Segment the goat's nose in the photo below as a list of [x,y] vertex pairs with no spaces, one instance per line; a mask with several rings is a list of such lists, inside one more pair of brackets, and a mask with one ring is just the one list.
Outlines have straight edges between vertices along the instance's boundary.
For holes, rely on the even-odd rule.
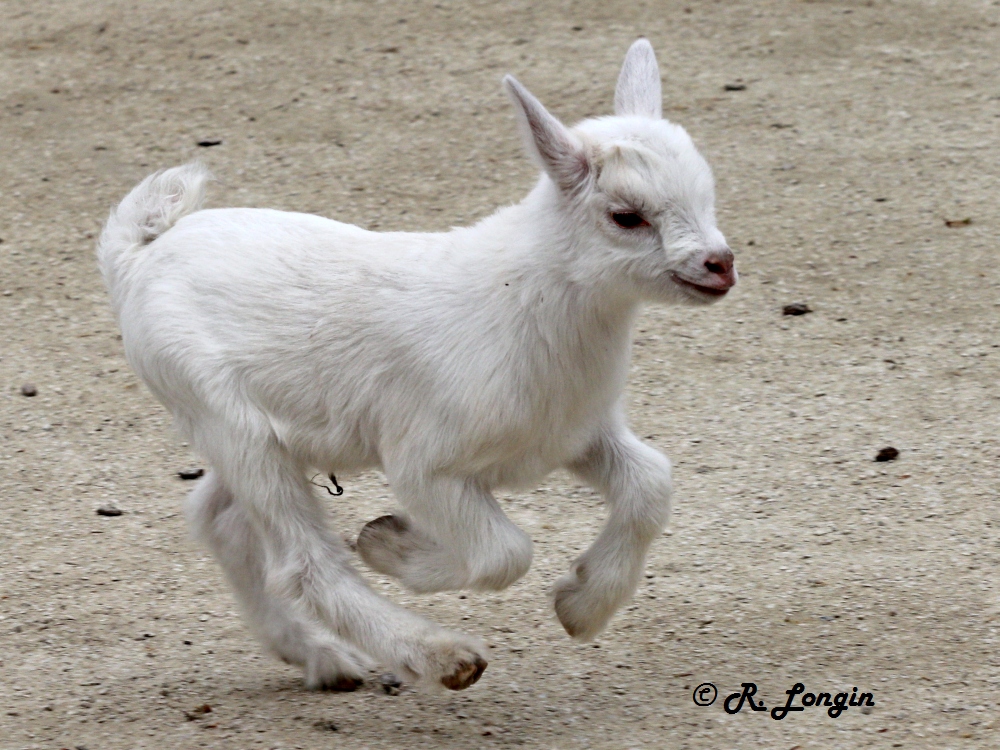
[[704,263],[704,268],[716,278],[711,285],[720,289],[727,290],[736,284],[736,272],[734,266],[734,256],[731,250],[727,247],[707,253]]
[[705,268],[711,273],[723,276],[727,276],[731,275],[734,264],[734,257],[732,251],[728,249],[715,251],[708,254],[704,263]]

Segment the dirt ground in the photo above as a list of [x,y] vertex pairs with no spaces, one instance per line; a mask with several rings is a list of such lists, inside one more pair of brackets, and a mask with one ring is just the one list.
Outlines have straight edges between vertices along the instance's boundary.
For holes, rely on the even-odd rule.
[[[1000,211],[1000,3],[976,0],[832,2],[755,1],[371,2],[168,0],[155,2],[0,1],[0,601],[0,747],[7,748],[700,748],[982,748],[999,746],[1000,389],[1000,273],[995,262]],[[486,638],[493,654],[483,680],[464,693],[386,695],[376,681],[351,694],[306,692],[296,671],[263,655],[242,625],[218,568],[188,537],[179,510],[189,486],[175,472],[202,465],[170,428],[167,415],[129,372],[95,264],[94,239],[111,205],[151,170],[202,157],[217,175],[209,204],[263,206],[314,212],[378,229],[437,230],[468,222],[524,195],[535,180],[498,80],[511,71],[565,121],[609,112],[620,59],[638,35],[649,36],[661,59],[666,116],[686,126],[716,171],[720,226],[736,250],[742,279],[729,298],[711,309],[649,308],[637,327],[628,410],[635,430],[674,459],[676,494],[671,527],[654,546],[640,592],[593,645],[572,642],[552,615],[546,590],[595,534],[604,514],[596,495],[560,474],[534,492],[502,499],[507,512],[535,538],[536,562],[528,577],[501,594],[413,596],[372,574],[373,585],[439,622]],[[725,713],[722,699],[751,681],[770,708],[798,681],[810,692],[872,691],[874,709],[851,708],[837,719],[814,707],[777,721],[764,712]],[[342,479],[345,495],[329,503],[333,523],[348,535],[394,506],[383,479],[375,474]],[[691,693],[707,681],[720,691],[710,707],[695,706]],[[807,303],[810,315],[783,316],[789,303]],[[900,451],[892,463],[872,460],[887,445]],[[110,503],[124,511],[116,518],[94,513]]]

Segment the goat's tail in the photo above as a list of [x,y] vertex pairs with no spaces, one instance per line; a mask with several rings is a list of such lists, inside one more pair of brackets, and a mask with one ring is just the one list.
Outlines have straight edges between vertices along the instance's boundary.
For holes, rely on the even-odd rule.
[[111,212],[98,241],[97,250],[98,262],[107,287],[114,297],[118,296],[119,281],[137,250],[150,243],[168,230],[184,216],[201,208],[210,175],[206,167],[198,161],[181,166],[159,171],[146,178],[127,195]]

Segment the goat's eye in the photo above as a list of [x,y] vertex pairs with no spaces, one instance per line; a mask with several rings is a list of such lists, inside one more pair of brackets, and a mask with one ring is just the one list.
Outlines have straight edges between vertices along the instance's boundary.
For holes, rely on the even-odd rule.
[[612,221],[620,227],[627,229],[632,229],[644,226],[648,226],[648,222],[637,212],[616,212],[611,214]]

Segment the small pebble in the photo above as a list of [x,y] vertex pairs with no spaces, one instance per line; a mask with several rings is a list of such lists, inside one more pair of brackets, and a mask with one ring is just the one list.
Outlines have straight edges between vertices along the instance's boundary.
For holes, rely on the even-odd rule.
[[746,84],[740,83],[728,83],[724,85],[724,91],[743,91],[747,88]]
[[950,228],[955,228],[967,226],[972,223],[972,218],[965,218],[958,220],[945,220],[945,225]]
[[783,307],[783,315],[790,316],[798,316],[807,314],[812,312],[811,308],[806,303],[793,303]]
[[313,726],[318,729],[326,731],[338,732],[338,727],[334,722],[326,720],[322,720],[314,722]]
[[218,139],[207,139],[196,142],[199,147],[211,147],[223,144],[222,143],[222,140]]
[[104,506],[97,508],[96,513],[101,516],[114,517],[121,516],[123,513],[123,511],[116,507],[112,506]]
[[28,383],[22,385],[20,391],[23,396],[29,397],[33,397],[37,395],[37,389],[35,385]]
[[185,712],[186,718],[190,721],[198,720],[207,714],[212,712],[212,709],[210,705],[206,703],[193,709],[189,712]]
[[879,451],[874,460],[877,462],[886,462],[896,460],[899,455],[899,451],[895,448],[890,446],[884,448]]
[[200,478],[205,475],[204,469],[200,468],[195,469],[183,470],[178,472],[178,477],[183,480],[192,480]]
[[402,683],[393,673],[385,673],[379,676],[378,680],[381,685],[384,692],[389,695],[399,695]]

